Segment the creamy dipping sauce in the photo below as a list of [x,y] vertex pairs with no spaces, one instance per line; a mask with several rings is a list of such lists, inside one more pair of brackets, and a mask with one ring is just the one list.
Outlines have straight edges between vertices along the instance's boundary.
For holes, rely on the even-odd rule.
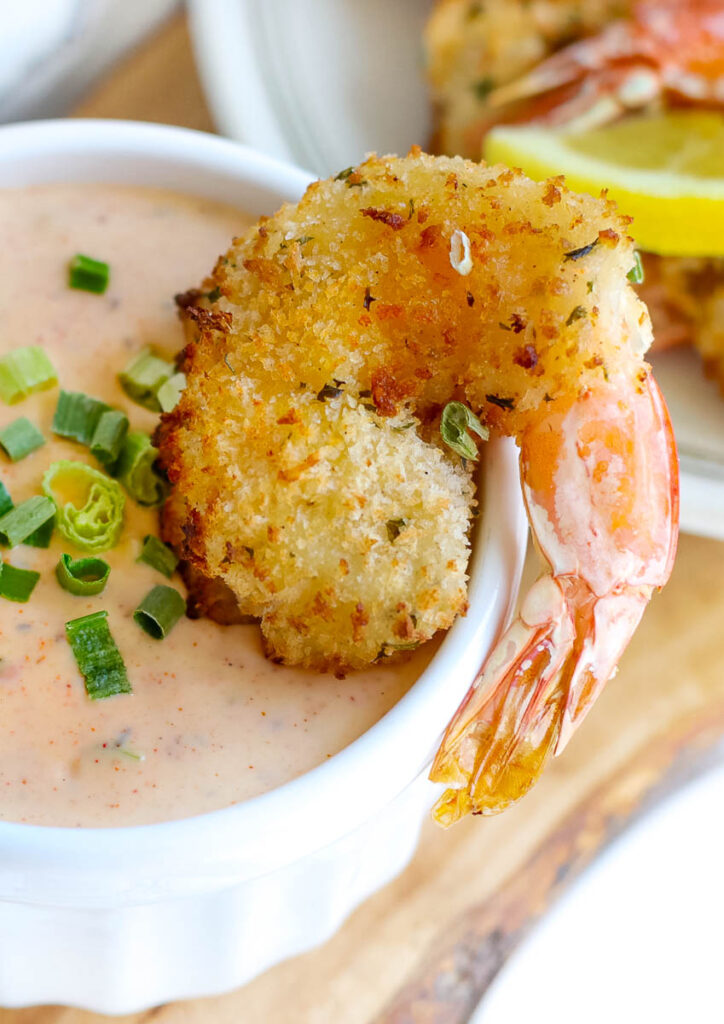
[[[28,604],[0,600],[0,819],[47,825],[98,826],[152,823],[220,808],[274,788],[329,758],[369,728],[406,692],[435,652],[429,643],[405,663],[381,666],[343,679],[275,666],[263,658],[257,626],[220,627],[209,621],[181,620],[165,641],[152,640],[132,621],[131,614],[152,586],[169,581],[137,560],[144,535],[158,532],[157,511],[141,508],[128,496],[123,534],[117,547],[101,555],[113,567],[105,593],[93,598],[74,597],[60,588],[53,571],[63,550],[79,556],[57,532],[47,552],[22,545],[1,554],[11,563],[43,574]],[[234,208],[158,190],[113,186],[57,185],[0,191],[0,354],[24,345],[42,345],[58,372],[61,387],[95,396],[128,413],[132,428],[152,432],[158,419],[126,398],[116,376],[145,344],[171,359],[184,343],[172,296],[201,281],[217,257],[249,222]],[[108,610],[110,629],[126,663],[133,694],[90,701],[65,636],[64,622],[101,609]],[[16,504],[40,492],[42,472],[55,460],[71,458],[98,465],[85,447],[54,437],[51,428],[58,387],[13,406],[0,405],[0,428],[24,415],[42,430],[47,444],[15,465],[0,452],[0,476]],[[67,263],[78,252],[110,263],[110,286],[102,297],[68,288]],[[176,575],[170,583],[184,590]]]

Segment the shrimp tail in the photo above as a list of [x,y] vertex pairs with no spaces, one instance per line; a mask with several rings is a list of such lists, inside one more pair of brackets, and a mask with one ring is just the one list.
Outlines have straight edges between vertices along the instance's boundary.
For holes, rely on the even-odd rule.
[[[620,654],[638,625],[649,598],[648,587],[597,601],[592,594],[582,595],[579,581],[557,579],[546,573],[528,591],[519,615],[509,628],[449,726],[432,768],[431,779],[452,784],[438,801],[433,812],[437,822],[447,827],[467,813],[492,814],[502,811],[525,794],[538,779],[550,755],[560,753],[614,670]],[[618,636],[618,644],[611,642],[612,636]]]
[[447,827],[467,813],[496,814],[524,795],[538,777],[559,736],[562,717],[561,678],[576,632],[559,581],[546,574],[528,592],[518,617],[507,630],[448,727],[433,764],[430,779],[450,785],[432,811],[437,822]]
[[663,399],[651,375],[619,386],[614,403],[604,393],[584,395],[570,407],[548,412],[526,432],[521,449],[523,488],[534,538],[551,568],[526,593],[519,613],[486,662],[447,730],[434,761],[430,778],[448,786],[432,812],[440,825],[449,826],[466,813],[493,814],[505,809],[532,788],[550,755],[560,753],[612,674],[652,595],[668,579],[675,554],[678,518],[678,467],[670,421]]

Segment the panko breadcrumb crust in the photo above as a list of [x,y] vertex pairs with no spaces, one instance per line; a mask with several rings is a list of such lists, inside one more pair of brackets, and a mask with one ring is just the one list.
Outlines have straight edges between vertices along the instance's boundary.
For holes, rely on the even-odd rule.
[[[181,300],[191,339],[182,359],[189,383],[176,410],[163,418],[159,445],[174,492],[163,514],[164,536],[198,573],[224,582],[233,592],[240,614],[259,617],[268,653],[283,663],[344,671],[416,645],[447,626],[466,608],[466,572],[473,493],[470,467],[440,442],[439,413],[452,398],[464,401],[494,430],[513,435],[552,399],[606,378],[650,343],[649,317],[625,279],[634,258],[626,221],[609,201],[571,194],[559,180],[538,184],[509,169],[413,153],[406,158],[372,158],[308,189],[300,203],[284,207],[234,242],[201,289]],[[473,269],[464,277],[451,264],[452,236],[461,230],[469,241]]]

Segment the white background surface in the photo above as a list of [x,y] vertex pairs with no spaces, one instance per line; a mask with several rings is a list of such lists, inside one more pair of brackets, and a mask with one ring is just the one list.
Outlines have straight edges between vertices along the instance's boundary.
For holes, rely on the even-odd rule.
[[561,1024],[707,1024],[724,1021],[724,974],[722,928],[724,909],[724,767],[719,767],[673,796],[617,840],[564,896],[502,970],[470,1024],[521,1024],[528,1021]]

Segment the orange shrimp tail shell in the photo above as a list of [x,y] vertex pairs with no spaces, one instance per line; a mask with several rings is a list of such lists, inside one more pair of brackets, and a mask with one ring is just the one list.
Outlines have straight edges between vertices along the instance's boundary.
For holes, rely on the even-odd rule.
[[612,674],[654,591],[664,585],[672,570],[678,535],[679,492],[677,455],[668,410],[649,370],[637,377],[553,403],[534,414],[521,439],[521,478],[534,540],[550,567],[524,597],[519,615],[494,649],[448,728],[434,762],[430,778],[449,786],[433,811],[438,823],[448,826],[467,813],[496,814],[524,795],[538,778],[550,754],[560,752]]

